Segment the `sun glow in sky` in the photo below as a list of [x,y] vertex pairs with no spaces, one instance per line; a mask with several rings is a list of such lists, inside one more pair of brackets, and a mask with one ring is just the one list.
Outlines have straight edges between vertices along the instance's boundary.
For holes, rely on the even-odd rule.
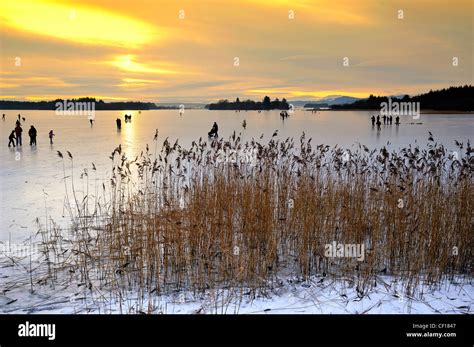
[[[293,100],[314,100],[329,95],[342,95],[365,97],[371,94],[414,94],[452,85],[473,84],[473,0],[396,0],[390,1],[368,0],[238,0],[227,1],[209,0],[134,0],[87,0],[79,2],[44,0],[1,0],[0,8],[0,99],[35,100],[85,96],[93,96],[108,100],[135,100],[159,102],[206,102],[235,97],[259,99],[266,95]],[[459,63],[454,67],[452,59],[456,57]]]

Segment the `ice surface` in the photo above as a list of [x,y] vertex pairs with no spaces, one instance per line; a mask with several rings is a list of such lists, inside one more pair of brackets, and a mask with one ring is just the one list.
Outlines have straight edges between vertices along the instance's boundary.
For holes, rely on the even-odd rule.
[[[0,147],[0,241],[20,242],[37,231],[34,221],[38,217],[43,224],[49,215],[62,225],[67,224],[63,209],[65,194],[62,163],[56,151],[70,151],[74,157],[76,190],[86,189],[78,178],[84,167],[89,169],[90,188],[99,185],[110,178],[111,163],[109,154],[120,144],[127,155],[132,158],[145,148],[148,143],[153,151],[155,129],[159,130],[159,149],[165,137],[169,137],[172,144],[177,138],[182,145],[189,146],[192,141],[206,136],[215,120],[219,125],[219,135],[228,138],[234,131],[243,133],[243,140],[258,139],[261,134],[265,134],[263,141],[267,141],[277,128],[279,138],[293,137],[297,138],[305,131],[307,138],[313,137],[313,144],[325,144],[349,147],[359,142],[371,148],[380,147],[390,142],[392,149],[416,143],[424,145],[427,141],[428,131],[432,132],[436,140],[455,151],[454,140],[465,142],[474,134],[473,115],[465,114],[446,115],[434,114],[423,114],[416,121],[410,117],[401,117],[401,126],[383,126],[380,132],[372,129],[369,117],[376,112],[360,111],[327,111],[315,113],[298,110],[285,121],[280,120],[279,111],[257,112],[252,111],[246,112],[195,110],[186,110],[181,117],[177,110],[131,111],[97,111],[94,126],[90,126],[87,116],[56,115],[54,111],[4,110],[6,121],[0,121],[0,133],[4,143]],[[27,119],[23,124],[23,147],[14,149],[7,147],[8,137],[19,114]],[[30,147],[27,132],[32,123],[38,131],[37,147]],[[56,135],[53,146],[49,144],[48,132],[52,129]],[[118,116],[122,118],[122,130],[117,132],[115,121]],[[71,161],[65,160],[67,177],[71,174]],[[124,114],[132,114],[132,123],[125,123],[123,119]],[[91,163],[96,163],[97,173],[91,174]],[[248,124],[245,132],[241,125],[244,118]],[[419,125],[408,123],[424,123]]]
[[[86,116],[60,116],[51,111],[1,111],[8,116],[0,124],[0,133],[4,141],[0,148],[0,242],[20,243],[38,231],[34,222],[37,217],[44,224],[49,216],[61,225],[67,226],[68,218],[63,208],[65,196],[63,162],[57,155],[57,151],[70,151],[74,158],[74,172],[76,188],[81,194],[86,188],[85,181],[78,178],[84,168],[89,168],[89,189],[109,180],[111,168],[110,154],[120,144],[129,158],[138,155],[148,143],[153,152],[155,128],[159,130],[158,149],[166,136],[173,143],[177,138],[184,147],[200,137],[204,138],[215,120],[219,123],[219,136],[228,137],[235,131],[242,132],[243,141],[266,135],[262,141],[266,142],[277,128],[279,139],[300,136],[303,131],[317,143],[349,147],[359,142],[371,148],[380,147],[390,142],[393,149],[409,145],[426,144],[428,131],[432,132],[436,141],[455,151],[454,140],[465,142],[474,134],[473,116],[464,114],[448,115],[421,115],[420,119],[403,118],[400,126],[383,126],[380,132],[371,129],[369,118],[374,112],[321,112],[314,114],[298,110],[282,123],[278,111],[264,112],[248,112],[187,110],[181,117],[177,110],[141,111],[97,111],[95,125],[91,127]],[[385,277],[377,277],[378,286],[360,299],[348,282],[317,278],[304,283],[287,283],[269,292],[267,296],[253,297],[244,295],[243,302],[234,301],[236,294],[228,291],[208,291],[197,297],[189,293],[154,297],[155,313],[295,313],[461,313],[472,312],[474,288],[471,282],[462,285],[447,281],[436,288],[420,287],[419,292],[425,292],[424,297],[408,298],[401,297],[396,281]],[[33,294],[29,290],[28,262],[16,265],[4,257],[0,256],[0,313],[87,313],[120,312],[120,304],[112,300],[97,306],[67,281],[53,288],[36,284]],[[7,139],[19,112],[25,118],[22,148],[7,148]],[[37,147],[30,148],[27,132],[32,123],[38,130]],[[122,130],[117,132],[115,118],[132,113],[132,123],[122,122]],[[71,175],[71,160],[64,160],[66,177]],[[52,129],[55,133],[54,144],[50,146],[47,134]],[[133,312],[134,307],[128,307],[127,301],[121,304],[123,312]],[[241,124],[245,118],[248,128],[244,131]],[[97,168],[97,173],[90,170],[93,162]],[[421,121],[421,125],[407,124]]]

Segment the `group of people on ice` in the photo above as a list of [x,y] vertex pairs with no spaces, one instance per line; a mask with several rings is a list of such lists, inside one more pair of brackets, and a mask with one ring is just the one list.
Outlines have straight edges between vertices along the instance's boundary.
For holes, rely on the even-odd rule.
[[[8,138],[9,142],[8,143],[8,147],[22,146],[22,136],[23,130],[20,121],[20,114],[19,114],[15,124],[15,128],[11,132]],[[30,138],[30,146],[37,146],[37,130],[32,124],[29,130],[28,129],[28,134]],[[50,144],[53,144],[53,138],[55,135],[51,129],[48,135],[49,136]],[[5,120],[5,116],[3,113],[2,120]],[[24,116],[23,118],[24,122],[25,120]]]
[[[373,114],[371,118],[372,126],[373,127],[374,127],[376,123],[378,129],[380,129],[381,125],[380,114],[379,116],[378,114],[376,118]],[[391,115],[389,116],[384,115],[382,118],[383,120],[383,124],[386,125],[392,125],[393,121],[393,117]],[[400,117],[397,115],[395,119],[395,123],[396,125],[400,125]]]
[[[124,117],[125,123],[129,122],[130,124],[132,117],[131,113],[130,115],[125,114]],[[122,125],[122,122],[120,118],[117,118],[116,121],[117,130],[120,130]]]

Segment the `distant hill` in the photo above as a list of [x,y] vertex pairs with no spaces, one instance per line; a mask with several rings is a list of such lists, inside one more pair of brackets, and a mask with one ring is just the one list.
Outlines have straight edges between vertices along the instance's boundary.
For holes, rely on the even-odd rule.
[[280,101],[278,98],[272,101],[269,96],[265,96],[262,101],[256,101],[248,100],[242,101],[238,98],[233,102],[228,101],[227,99],[218,101],[219,102],[206,105],[206,108],[210,110],[271,110],[275,109],[282,110],[287,110],[290,108],[288,102],[284,98]]
[[[466,85],[467,86],[451,87],[442,89],[414,96],[406,95],[396,101],[401,102],[419,102],[421,109],[429,110],[450,111],[474,111],[474,86]],[[350,104],[340,105],[335,105],[331,106],[331,109],[338,110],[351,110],[362,109],[377,110],[381,108],[381,103],[388,102],[388,96],[377,96],[371,95],[368,99],[359,100]]]
[[361,98],[357,98],[348,96],[328,96],[326,97],[321,99],[316,102],[314,102],[308,103],[303,106],[306,108],[313,108],[328,107],[334,105],[342,105],[352,103],[359,100],[363,100]]

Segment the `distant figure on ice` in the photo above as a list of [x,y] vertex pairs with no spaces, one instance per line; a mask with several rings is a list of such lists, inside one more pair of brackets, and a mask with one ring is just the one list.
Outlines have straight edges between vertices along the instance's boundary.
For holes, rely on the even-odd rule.
[[381,122],[380,121],[380,115],[377,115],[376,122],[377,123]]
[[93,122],[94,120],[93,119],[89,119],[91,127],[93,126]]
[[389,124],[392,125],[393,119],[393,117],[391,116],[389,116]]
[[387,116],[385,114],[383,117],[383,124],[385,125],[387,120]]
[[121,128],[121,120],[122,119],[118,118],[116,120],[116,125],[118,130],[122,129]]
[[16,140],[16,145],[18,146],[22,146],[22,132],[23,130],[19,124],[17,124],[15,128]]
[[371,118],[372,126],[376,125],[375,124],[375,117],[373,114]]
[[36,147],[36,143],[37,131],[36,129],[32,124],[28,132],[28,134],[30,138],[30,146],[35,145]]
[[380,130],[381,126],[380,118],[379,120],[378,118],[376,125],[377,123],[377,130]]
[[18,123],[20,120],[21,115],[19,113],[18,115]]
[[209,137],[217,137],[218,135],[218,126],[216,122],[214,122],[214,123],[211,130],[208,134]]
[[49,134],[50,144],[53,144],[53,138],[55,135],[53,132],[53,130],[50,130]]
[[395,124],[398,125],[401,123],[398,121],[400,121],[400,117],[398,115],[395,119]]
[[2,120],[5,120],[5,114],[2,115]]
[[15,130],[12,130],[12,131],[9,136],[9,141],[8,146],[9,148],[12,144],[14,148],[15,147],[15,143],[14,140],[16,139],[15,136]]

